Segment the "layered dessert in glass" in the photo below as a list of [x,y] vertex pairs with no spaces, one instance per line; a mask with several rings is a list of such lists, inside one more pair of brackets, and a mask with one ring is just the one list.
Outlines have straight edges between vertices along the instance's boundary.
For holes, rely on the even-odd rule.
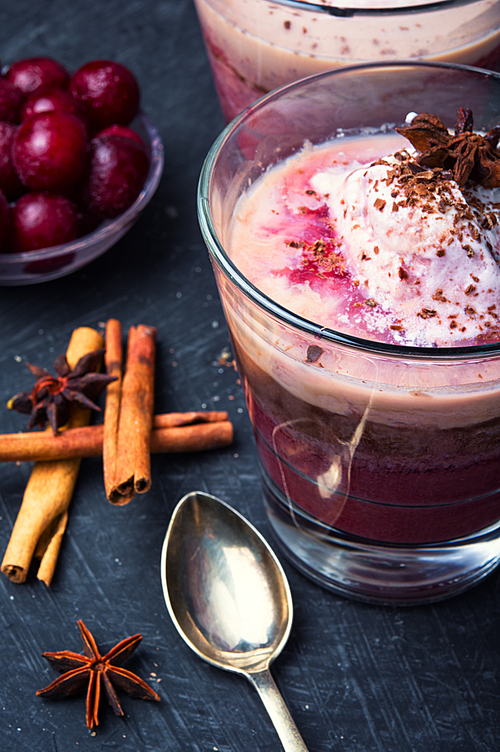
[[500,62],[500,2],[496,0],[440,0],[431,3],[424,0],[325,0],[316,3],[297,0],[195,0],[198,15],[220,103],[227,121],[263,95],[278,87],[306,76],[337,67],[372,61],[376,62],[405,59],[453,62],[497,70]]
[[397,63],[354,67],[320,75],[276,91],[229,127],[210,152],[200,182],[200,221],[212,258],[257,443],[269,520],[285,552],[302,570],[326,586],[350,596],[368,601],[410,603],[443,598],[468,587],[496,566],[500,553],[500,158],[497,144],[500,132],[500,76],[458,66]]

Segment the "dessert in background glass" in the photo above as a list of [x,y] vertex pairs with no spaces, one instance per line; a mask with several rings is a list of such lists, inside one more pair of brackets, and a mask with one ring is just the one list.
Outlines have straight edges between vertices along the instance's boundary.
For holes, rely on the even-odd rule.
[[[453,313],[446,326],[451,341],[432,333],[429,342],[418,333],[407,340],[391,321],[386,329],[355,324],[355,298],[343,298],[336,325],[335,313],[325,326],[320,305],[309,319],[306,305],[297,313],[280,303],[282,286],[296,291],[300,306],[301,291],[309,287],[328,303],[328,274],[312,283],[300,268],[293,279],[288,267],[261,281],[264,292],[241,271],[230,252],[236,237],[235,226],[257,192],[295,154],[320,153],[328,141],[341,148],[353,137],[368,137],[371,144],[400,138],[395,131],[411,112],[435,112],[453,132],[459,108],[468,107],[474,112],[474,131],[488,132],[500,123],[500,75],[456,65],[397,62],[337,69],[289,85],[269,95],[230,124],[211,148],[200,177],[199,220],[211,257],[259,451],[266,508],[270,524],[286,555],[304,572],[322,584],[345,595],[367,601],[403,604],[439,600],[466,589],[490,572],[500,560],[500,344],[494,303],[489,298],[486,310],[493,336],[477,336],[472,311],[465,312],[472,336],[453,332]],[[314,211],[314,190],[298,191],[291,181],[290,202],[315,223],[324,221],[324,213]],[[436,312],[424,306],[418,324],[435,323]],[[263,200],[263,222],[282,207]],[[332,276],[330,296],[340,298],[342,280]],[[460,240],[466,262],[474,256],[465,237]],[[289,247],[297,248],[296,226],[290,225]],[[262,264],[256,260],[248,273],[258,280]],[[417,232],[401,238],[413,248]],[[442,305],[443,290],[432,308]],[[472,281],[465,294],[475,296]]]
[[341,66],[363,63],[406,59],[457,63],[497,70],[500,63],[500,0],[438,0],[434,3],[421,0],[327,0],[316,3],[298,0],[195,0],[196,7],[219,100],[227,122],[258,98],[276,88],[309,75]]

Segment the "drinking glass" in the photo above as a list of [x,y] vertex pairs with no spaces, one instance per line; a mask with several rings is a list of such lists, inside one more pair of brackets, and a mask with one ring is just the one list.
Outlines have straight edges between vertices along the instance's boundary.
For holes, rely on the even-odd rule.
[[257,289],[236,267],[228,252],[232,220],[247,191],[266,171],[300,150],[306,141],[315,144],[364,132],[386,132],[403,123],[408,112],[434,112],[452,129],[460,106],[473,109],[476,130],[487,131],[500,123],[500,75],[460,65],[395,62],[348,67],[312,76],[271,93],[234,120],[214,143],[201,172],[198,201],[200,225],[211,257],[258,448],[267,516],[279,543],[290,560],[318,583],[350,597],[371,602],[408,604],[436,600],[453,595],[476,583],[497,565],[500,555],[500,343],[440,348],[397,345],[357,337],[300,317]]

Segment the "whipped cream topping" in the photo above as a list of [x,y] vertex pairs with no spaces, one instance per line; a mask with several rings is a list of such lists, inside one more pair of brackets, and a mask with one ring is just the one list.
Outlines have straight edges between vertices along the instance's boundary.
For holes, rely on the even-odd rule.
[[469,183],[462,190],[445,170],[421,168],[413,162],[407,140],[396,134],[383,133],[356,137],[341,137],[319,146],[305,145],[301,152],[265,172],[241,198],[237,205],[230,234],[229,254],[242,273],[268,296],[295,313],[325,327],[362,337],[391,343],[424,347],[458,346],[500,340],[500,188],[487,190]]
[[389,327],[399,341],[420,346],[445,345],[459,340],[496,339],[500,336],[500,189],[486,190],[477,185],[461,189],[448,173],[438,169],[416,171],[409,152],[403,151],[368,165],[340,170],[338,165],[311,177],[311,186],[325,200],[341,244],[341,251],[348,270],[370,309],[369,329],[383,333]]

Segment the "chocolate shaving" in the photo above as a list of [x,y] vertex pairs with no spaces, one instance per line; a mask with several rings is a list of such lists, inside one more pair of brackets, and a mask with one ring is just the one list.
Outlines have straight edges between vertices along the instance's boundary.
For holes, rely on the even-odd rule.
[[403,267],[399,267],[398,271],[398,275],[400,279],[400,280],[404,281],[408,279],[409,278],[409,274],[408,273]]
[[437,289],[435,293],[432,297],[433,300],[440,302],[448,302],[446,297],[444,296],[443,291],[441,288]]
[[319,360],[324,351],[320,346],[316,345],[310,345],[307,350],[306,361],[310,363],[314,363]]
[[422,308],[422,310],[416,314],[423,319],[426,319],[434,317],[437,315],[437,311],[433,309],[426,308]]

